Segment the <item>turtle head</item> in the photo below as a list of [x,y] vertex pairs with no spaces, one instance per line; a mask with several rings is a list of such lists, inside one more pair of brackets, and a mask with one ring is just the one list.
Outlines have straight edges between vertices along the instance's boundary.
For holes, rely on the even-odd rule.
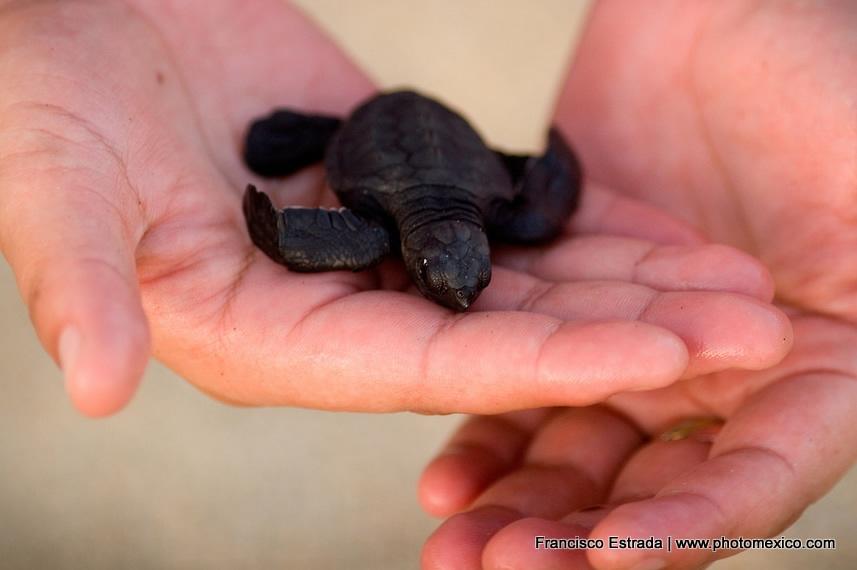
[[403,258],[411,278],[424,295],[442,305],[457,311],[464,311],[472,304],[491,279],[490,250],[485,232],[479,225],[463,221],[439,221],[427,224],[409,233],[402,241]]

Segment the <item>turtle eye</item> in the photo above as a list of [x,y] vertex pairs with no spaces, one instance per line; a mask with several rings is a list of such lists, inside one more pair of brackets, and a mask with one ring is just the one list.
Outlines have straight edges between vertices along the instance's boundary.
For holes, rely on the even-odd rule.
[[420,263],[418,270],[418,276],[421,283],[435,294],[444,294],[448,289],[447,281],[443,273],[434,262],[430,262],[426,257]]

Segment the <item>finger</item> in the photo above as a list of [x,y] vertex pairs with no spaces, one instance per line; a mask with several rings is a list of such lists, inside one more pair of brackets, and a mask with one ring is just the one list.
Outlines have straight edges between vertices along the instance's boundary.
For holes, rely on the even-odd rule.
[[522,466],[497,481],[479,497],[475,504],[498,506],[512,509],[526,516],[557,518],[571,511],[602,502],[619,467],[641,442],[641,434],[629,422],[603,407],[567,409],[552,418],[540,429],[530,445]]
[[[787,526],[812,502],[822,495],[851,464],[857,455],[857,427],[853,421],[853,402],[857,395],[857,385],[853,376],[834,372],[807,372],[781,380],[758,393],[755,398],[726,423],[711,452],[711,459],[670,482],[653,498],[620,506],[594,529],[593,536],[659,536],[704,537],[737,536],[752,537],[773,535]],[[645,551],[591,551],[587,555],[597,568],[627,568],[652,556],[679,567],[696,567],[713,558],[712,552],[703,550]]]
[[519,310],[541,313],[572,322],[591,322],[603,320],[640,321],[661,327],[676,334],[686,343],[691,358],[685,378],[728,368],[766,369],[783,359],[791,347],[793,334],[789,320],[779,309],[744,295],[713,292],[659,292],[644,286],[618,282],[547,283],[531,276],[496,267],[490,288],[485,290],[474,306],[482,311],[513,307]]
[[533,433],[553,411],[549,407],[493,416],[475,416],[467,420],[456,432],[443,449],[424,470],[418,485],[420,501],[424,509],[434,516],[448,516],[469,506],[488,485],[517,464]]
[[[117,411],[132,397],[149,356],[149,336],[135,277],[134,246],[143,229],[138,201],[116,168],[116,158],[106,151],[102,156],[97,145],[77,147],[67,141],[47,135],[41,115],[26,116],[26,127],[8,117],[0,130],[9,136],[0,137],[0,173],[0,247],[12,267],[42,345],[59,361],[64,372],[66,388],[75,406],[86,415],[101,416]],[[86,129],[67,116],[65,138],[80,137],[86,141]],[[86,148],[87,156],[72,156],[69,147]],[[90,168],[63,166],[67,164],[101,164]]]
[[446,570],[450,569],[473,570],[480,570],[482,554],[486,540],[507,525],[521,518],[522,515],[511,510],[495,507],[484,507],[455,515],[442,524],[427,540],[422,550],[421,561],[421,570]]
[[610,506],[597,506],[567,515],[558,521],[534,517],[515,520],[494,533],[483,549],[482,558],[482,568],[500,570],[508,568],[534,570],[582,570],[591,568],[586,555],[586,548],[604,548],[606,544],[594,544],[589,536],[592,528],[610,512]]
[[[279,403],[324,408],[380,411],[403,410],[494,413],[568,403],[589,404],[617,391],[650,388],[670,383],[683,374],[687,364],[686,346],[672,332],[643,323],[625,322],[574,323],[545,315],[515,312],[496,312],[452,314],[421,298],[390,291],[357,291],[346,283],[314,276],[283,279],[282,272],[271,264],[254,263],[242,275],[242,286],[230,301],[228,322],[217,324],[224,331],[214,344],[206,327],[176,327],[158,332],[167,337],[162,345],[198,356],[190,360],[178,354],[162,354],[182,375],[236,401],[271,405]],[[265,331],[266,336],[258,337],[244,331]],[[223,365],[214,371],[209,368],[212,361]],[[242,381],[247,377],[259,378],[258,383]],[[310,279],[319,287],[304,285]],[[228,361],[219,357],[224,353],[230,354]]]
[[752,257],[734,248],[716,244],[659,246],[649,241],[638,239],[599,235],[582,237],[564,238],[544,248],[500,248],[495,255],[496,263],[550,281],[612,280],[635,283],[664,291],[713,290],[740,293],[769,302],[773,299],[773,280],[766,268]]
[[577,212],[573,216],[567,229],[569,233],[577,235],[604,234],[642,239],[661,244],[689,245],[702,244],[705,240],[700,232],[689,224],[669,215],[662,210],[642,201],[622,195],[596,182],[588,181],[581,193],[581,202]]
[[[563,410],[551,417],[539,431],[528,450],[522,466],[499,480],[479,497],[473,510],[451,518],[436,531],[426,548],[435,560],[452,560],[466,552],[466,560],[476,560],[496,532],[518,519],[531,516],[558,517],[571,510],[602,501],[615,472],[626,457],[640,441],[640,433],[625,420],[602,407]],[[481,568],[462,564],[460,568]]]
[[700,440],[693,437],[676,441],[654,441],[640,448],[623,467],[615,481],[608,500],[612,504],[618,504],[653,496],[672,480],[686,473],[707,459],[711,446],[710,441]]
[[526,518],[512,522],[497,532],[486,545],[482,554],[482,569],[487,570],[525,569],[530,570],[584,570],[591,568],[586,557],[585,548],[575,549],[569,546],[549,548],[548,539],[580,540],[586,538],[590,529],[582,525],[536,518]]

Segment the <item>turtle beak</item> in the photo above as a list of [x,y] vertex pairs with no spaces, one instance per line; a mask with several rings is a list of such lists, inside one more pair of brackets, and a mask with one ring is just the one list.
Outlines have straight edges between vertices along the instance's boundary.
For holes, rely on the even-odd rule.
[[475,288],[470,288],[468,287],[457,290],[455,295],[456,307],[459,311],[464,311],[475,301],[478,296],[480,291]]

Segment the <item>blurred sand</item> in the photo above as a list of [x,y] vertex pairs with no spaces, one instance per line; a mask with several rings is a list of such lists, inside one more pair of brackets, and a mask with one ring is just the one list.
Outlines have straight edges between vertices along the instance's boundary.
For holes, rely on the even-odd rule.
[[339,0],[297,0],[298,4],[315,17],[381,86],[388,87],[409,85],[442,97],[462,111],[492,143],[521,151],[540,149],[554,101],[558,94],[569,57],[588,2],[579,0],[539,0],[535,2],[483,0],[434,0],[430,2],[391,0],[373,0],[369,2],[343,2]]
[[[158,364],[151,365],[140,393],[130,408],[112,420],[88,421],[72,412],[62,390],[60,374],[36,341],[7,265],[0,264],[0,555],[0,569],[198,568],[399,570],[417,567],[420,545],[436,524],[418,510],[414,489],[419,470],[457,422],[457,417],[375,416],[282,409],[249,410],[229,408],[207,399]],[[569,31],[582,13],[583,3],[570,0],[498,1],[303,0],[299,1],[384,85],[414,85],[443,96],[470,115],[493,142],[517,149],[537,148],[570,46]],[[847,540],[857,512],[857,473],[853,473],[811,510],[787,534],[839,538],[838,552],[755,552],[718,564],[721,569],[857,568],[857,544]]]

